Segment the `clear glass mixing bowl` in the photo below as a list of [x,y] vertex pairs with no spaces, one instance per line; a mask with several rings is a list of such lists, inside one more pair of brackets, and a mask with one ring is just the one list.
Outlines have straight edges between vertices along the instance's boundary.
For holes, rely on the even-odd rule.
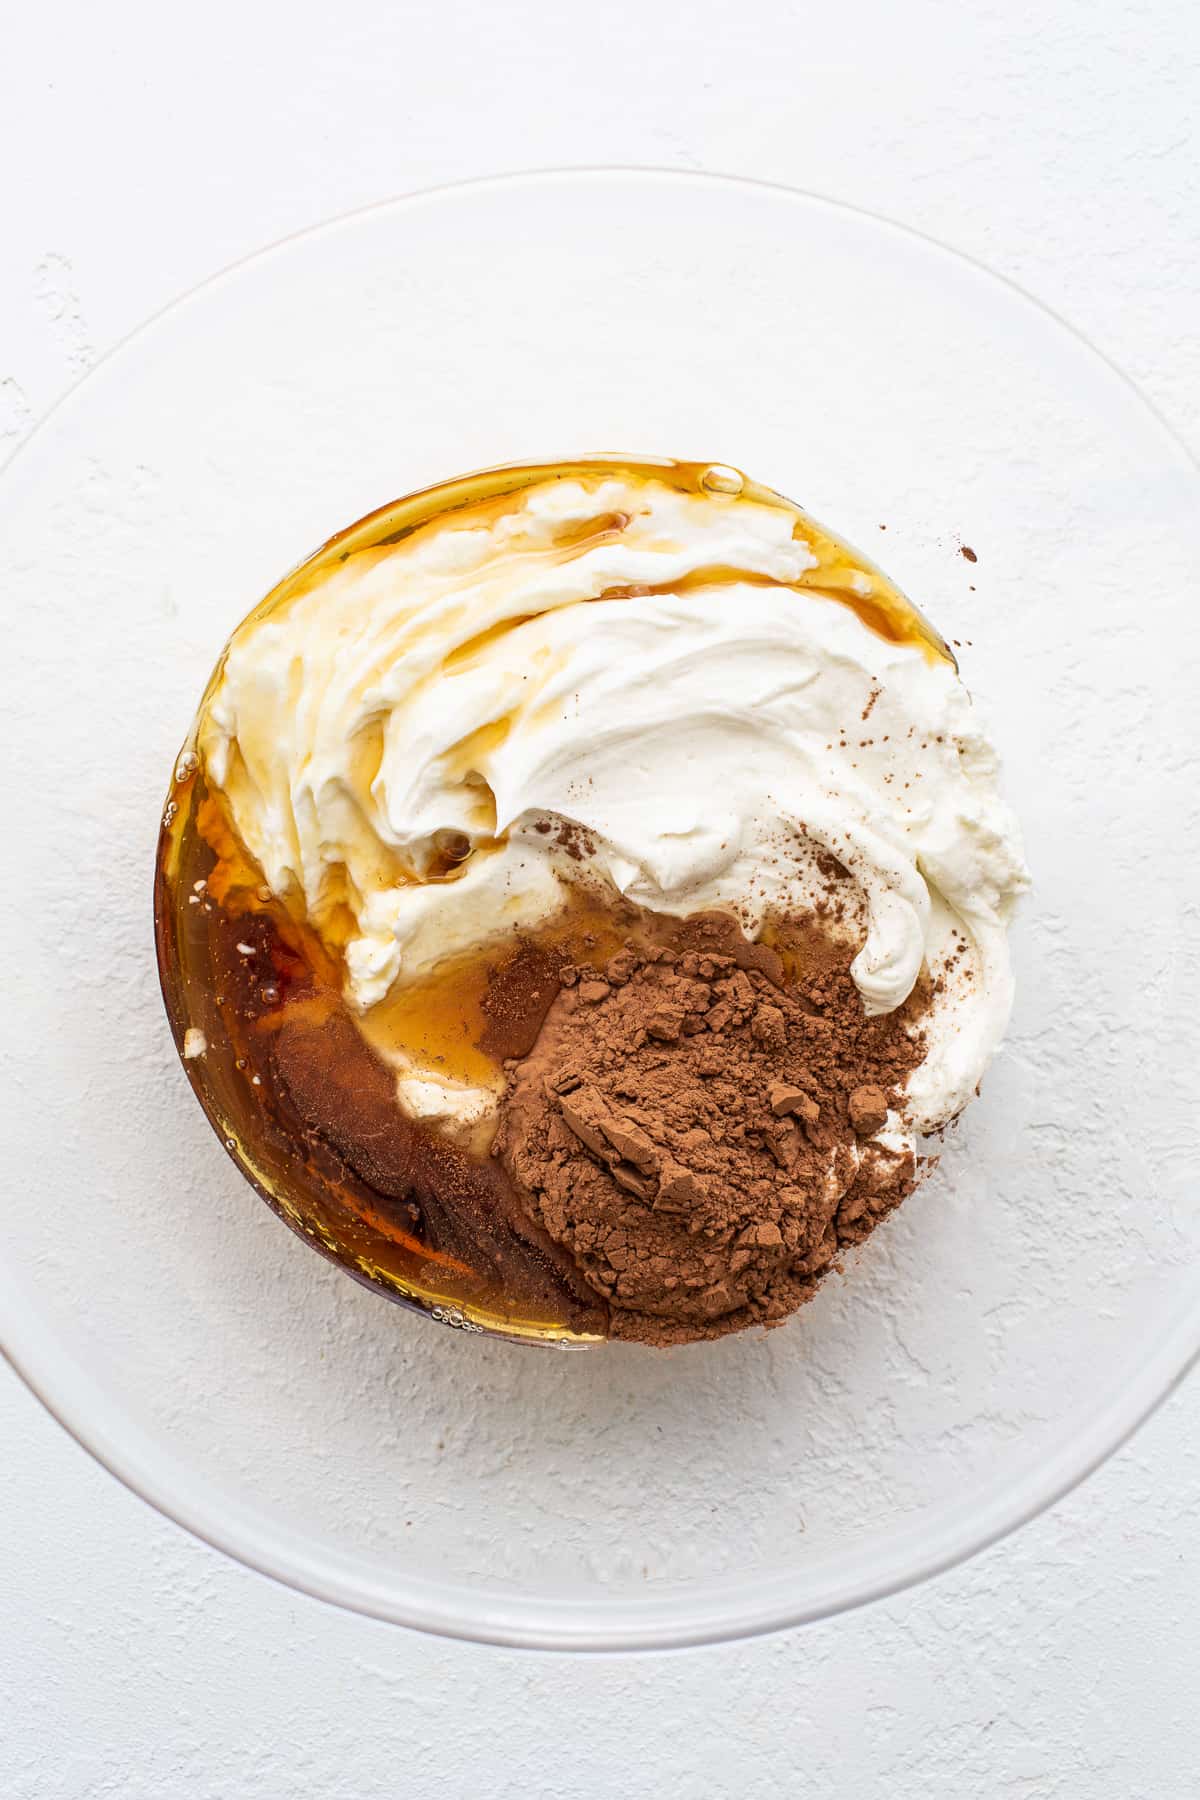
[[[1200,625],[1192,600],[1200,482],[1186,454],[1127,381],[1050,314],[976,265],[870,216],[767,186],[671,174],[600,170],[477,183],[386,205],[290,240],[211,281],[140,330],[55,409],[0,478],[0,557],[9,628],[0,729],[9,1000],[0,1028],[7,1153],[0,1314],[6,1353],[67,1428],[120,1478],[191,1530],[259,1569],[337,1603],[418,1627],[499,1642],[582,1648],[658,1646],[732,1637],[817,1617],[903,1586],[966,1556],[1050,1502],[1107,1454],[1181,1375],[1200,1347],[1195,1069],[1200,1065],[1200,792],[1194,778]],[[1019,996],[1009,1046],[927,1183],[785,1329],[668,1354],[612,1345],[580,1357],[535,1353],[408,1315],[318,1259],[257,1201],[210,1134],[177,1064],[158,994],[147,902],[164,777],[221,642],[278,575],[349,519],[456,470],[612,447],[733,463],[787,494],[878,559],[950,639],[1005,758],[1037,885],[1014,937]]]

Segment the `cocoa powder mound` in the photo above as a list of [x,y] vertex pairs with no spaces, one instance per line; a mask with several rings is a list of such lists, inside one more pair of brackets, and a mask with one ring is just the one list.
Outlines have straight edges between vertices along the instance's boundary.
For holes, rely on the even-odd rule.
[[733,920],[714,913],[683,922],[672,945],[630,942],[604,966],[567,967],[531,1053],[509,1067],[509,1086],[494,1147],[539,1227],[573,1257],[583,1278],[610,1306],[610,1336],[662,1345],[715,1337],[755,1324],[777,1324],[813,1293],[843,1244],[859,1242],[917,1183],[914,1156],[874,1140],[909,1073],[922,1057],[919,996],[893,1014],[868,1019],[849,971],[854,947],[797,927],[790,979],[778,953],[746,941]]

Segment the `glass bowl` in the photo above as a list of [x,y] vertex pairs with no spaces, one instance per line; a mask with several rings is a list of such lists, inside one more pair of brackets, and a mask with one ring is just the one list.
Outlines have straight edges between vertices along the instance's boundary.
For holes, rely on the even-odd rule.
[[[200,726],[242,627],[221,651],[192,727],[172,764],[158,841],[154,890],[155,941],[164,1001],[184,1070],[218,1137],[256,1191],[293,1230],[349,1273],[389,1297],[458,1327],[547,1345],[604,1342],[603,1319],[590,1290],[562,1284],[543,1255],[510,1259],[499,1281],[487,1238],[447,1239],[412,1202],[419,1190],[409,1172],[402,1194],[370,1184],[360,1166],[302,1128],[278,1071],[281,1042],[300,1032],[325,1095],[322,1117],[358,1112],[357,1143],[374,1146],[396,1126],[394,1089],[340,1003],[344,972],[300,909],[280,902],[264,884],[263,868],[239,847],[219,794],[212,791],[200,745]],[[525,487],[552,479],[655,481],[692,495],[729,491],[787,514],[789,530],[802,531],[813,558],[799,585],[834,594],[865,621],[952,662],[954,653],[876,567],[779,495],[729,467],[609,454],[595,458],[470,472],[386,505],[341,530],[283,578],[241,624],[262,623],[353,558],[395,543],[434,521],[462,522],[464,510],[516,498]],[[500,939],[472,954],[442,961],[431,979],[409,985],[398,1018],[390,996],[368,1031],[372,1043],[420,1045],[422,1058],[454,1063],[488,1041],[486,994],[494,968],[515,946]],[[604,963],[639,923],[636,906],[622,914],[578,898],[551,930],[563,961]],[[463,865],[460,854],[436,872],[441,880]],[[868,574],[873,578],[869,601],[855,586]],[[500,1074],[495,1050],[485,1066]]]
[[[381,206],[287,241],[206,284],[128,339],[41,424],[0,479],[0,554],[9,606],[2,720],[9,1004],[1,1026],[7,1143],[0,1319],[9,1358],[76,1438],[152,1504],[243,1561],[324,1599],[415,1627],[503,1643],[606,1650],[700,1642],[795,1624],[894,1590],[961,1559],[1046,1505],[1105,1457],[1176,1381],[1200,1348],[1196,1071],[1200,1049],[1200,805],[1193,773],[1200,628],[1192,602],[1200,486],[1188,456],[1127,381],[1050,314],[975,264],[871,216],[763,185],[659,173],[596,170],[471,184]],[[1009,1044],[928,1181],[785,1328],[668,1353],[612,1344],[583,1356],[542,1355],[402,1311],[313,1255],[254,1198],[190,1099],[159,1000],[147,900],[165,775],[221,643],[282,572],[346,522],[456,471],[617,446],[745,468],[875,557],[951,642],[1005,760],[1037,884],[1013,938],[1019,993]]]

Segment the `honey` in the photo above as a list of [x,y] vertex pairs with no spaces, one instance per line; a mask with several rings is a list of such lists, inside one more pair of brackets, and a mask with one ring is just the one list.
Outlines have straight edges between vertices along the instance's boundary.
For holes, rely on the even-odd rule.
[[[204,1050],[184,1057],[184,1068],[219,1137],[259,1193],[293,1229],[360,1279],[451,1322],[517,1337],[585,1340],[601,1335],[602,1315],[562,1259],[534,1240],[511,1194],[511,1220],[504,1220],[505,1178],[480,1145],[462,1148],[402,1116],[384,1055],[400,1046],[460,1080],[501,1085],[502,1055],[480,1047],[496,1029],[484,1008],[489,991],[521,952],[544,958],[544,1002],[553,998],[558,963],[608,952],[620,942],[621,921],[601,918],[583,900],[536,940],[496,940],[483,952],[450,960],[428,980],[400,989],[363,1018],[342,999],[342,965],[307,923],[265,889],[199,768],[178,769],[161,835],[155,897],[156,941],[164,995],[181,1056],[188,1033]],[[447,1220],[445,1194],[451,1193],[458,1221]]]
[[[873,631],[893,642],[917,644],[932,657],[954,663],[952,652],[941,635],[877,565],[827,530],[792,501],[722,465],[611,455],[554,463],[500,467],[463,476],[415,493],[373,512],[328,540],[286,577],[247,617],[259,621],[309,590],[327,571],[364,552],[383,552],[436,519],[471,508],[482,524],[502,512],[514,493],[548,480],[595,480],[606,475],[626,476],[635,481],[657,481],[684,493],[713,493],[778,508],[793,517],[792,537],[805,541],[816,562],[794,585],[823,592],[850,609]],[[607,515],[592,522],[589,531],[598,537],[618,535],[625,516]],[[583,541],[575,528],[565,532],[558,549],[575,553]],[[728,484],[731,475],[739,476],[736,495]],[[207,691],[211,692],[221,672],[219,663]]]

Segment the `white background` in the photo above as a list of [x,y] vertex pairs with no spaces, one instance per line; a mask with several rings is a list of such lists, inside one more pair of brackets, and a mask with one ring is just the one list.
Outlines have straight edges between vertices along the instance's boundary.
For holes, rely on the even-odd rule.
[[[1067,316],[1139,381],[1177,430],[1200,453],[1200,30],[1191,0],[1049,0],[1038,6],[887,0],[750,4],[461,0],[414,11],[403,5],[212,4],[202,9],[82,1],[31,8],[6,28],[0,87],[5,206],[0,244],[0,454],[107,348],[159,306],[220,266],[317,219],[402,191],[506,168],[612,162],[714,169],[786,182],[878,210],[982,258]],[[335,1613],[226,1562],[151,1513],[88,1461],[7,1372],[0,1379],[0,1792],[17,1800],[343,1800],[399,1795],[786,1796],[1184,1800],[1200,1788],[1194,1670],[1200,1653],[1196,1384],[1184,1388],[1117,1458],[1053,1513],[955,1574],[859,1614],[761,1643],[647,1659],[573,1660],[447,1645]]]

